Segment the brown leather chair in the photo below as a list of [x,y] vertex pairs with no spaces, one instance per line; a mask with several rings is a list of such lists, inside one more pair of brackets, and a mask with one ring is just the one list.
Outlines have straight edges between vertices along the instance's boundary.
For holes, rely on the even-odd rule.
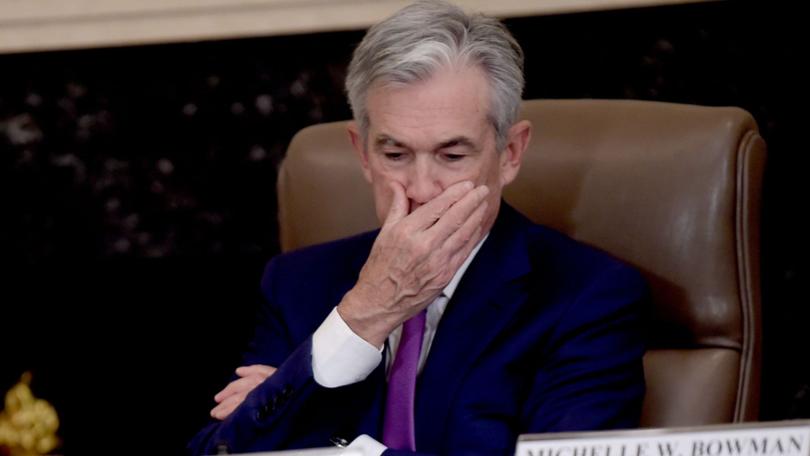
[[[642,270],[651,285],[654,303],[650,325],[651,346],[644,359],[647,388],[642,423],[646,428],[756,420],[759,406],[760,346],[759,216],[765,145],[751,116],[741,109],[704,107],[639,101],[579,100],[541,101],[525,101],[523,115],[534,123],[534,134],[517,181],[505,190],[505,199],[536,222],[549,226],[614,255]],[[371,195],[348,142],[344,121],[305,128],[293,139],[279,175],[279,214],[282,249],[288,250],[357,233],[377,226]]]

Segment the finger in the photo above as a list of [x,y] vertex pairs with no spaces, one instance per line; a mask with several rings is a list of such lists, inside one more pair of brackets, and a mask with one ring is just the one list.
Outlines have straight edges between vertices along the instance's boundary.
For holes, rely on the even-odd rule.
[[255,376],[248,377],[243,377],[238,379],[231,382],[224,388],[213,397],[216,402],[221,402],[228,397],[245,389],[248,388],[251,381]]
[[478,226],[465,244],[451,256],[448,267],[455,273],[461,266],[471,253],[475,247],[483,237],[483,226]]
[[267,365],[256,364],[254,365],[242,366],[237,368],[235,372],[240,376],[257,375],[262,375],[267,376],[271,375],[276,371],[275,367]]
[[[445,214],[431,227],[427,230],[427,234],[433,239],[441,244],[453,234],[463,227],[471,222],[475,222],[474,217],[480,217],[479,224],[483,219],[484,214],[480,212],[482,207],[486,202],[485,198],[489,193],[488,187],[484,186],[480,186],[467,194],[459,201],[447,210]],[[473,225],[466,233],[467,237],[472,234]]]
[[461,181],[446,188],[443,192],[433,199],[416,209],[411,215],[414,220],[414,230],[423,230],[430,227],[446,213],[450,208],[473,190],[474,184],[470,181]]
[[242,404],[246,398],[247,394],[238,394],[229,398],[227,401],[220,405],[222,414],[224,415],[223,418],[226,417]]
[[219,403],[221,402],[231,395],[251,390],[264,381],[265,377],[258,375],[253,375],[248,377],[243,377],[239,379],[235,380],[230,383],[221,391],[214,396],[214,400]]
[[244,401],[245,395],[235,395],[228,398],[227,400],[213,408],[210,413],[212,417],[222,420],[226,418]]
[[237,368],[235,372],[238,375],[242,377],[252,375],[262,375],[266,377],[272,375],[276,371],[275,367],[267,365],[255,364],[256,365],[242,366]]
[[401,220],[408,215],[408,200],[402,185],[394,181],[392,181],[388,184],[392,191],[392,199],[390,207],[383,226],[389,226]]
[[441,247],[451,260],[449,262],[454,264],[460,256],[459,267],[482,237],[483,223],[489,203],[484,200],[457,230],[450,235]]

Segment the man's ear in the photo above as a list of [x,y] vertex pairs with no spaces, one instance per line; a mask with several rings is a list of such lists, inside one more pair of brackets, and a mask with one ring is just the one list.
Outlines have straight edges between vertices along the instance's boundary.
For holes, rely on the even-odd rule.
[[368,161],[368,154],[365,145],[366,141],[361,134],[359,127],[355,121],[351,121],[348,125],[347,130],[349,137],[351,143],[359,160],[365,179],[371,184],[371,176],[370,167]]
[[500,157],[501,175],[501,185],[504,186],[509,184],[516,178],[522,162],[523,155],[530,141],[532,128],[531,122],[527,120],[523,120],[514,124],[510,129],[507,136],[507,144]]

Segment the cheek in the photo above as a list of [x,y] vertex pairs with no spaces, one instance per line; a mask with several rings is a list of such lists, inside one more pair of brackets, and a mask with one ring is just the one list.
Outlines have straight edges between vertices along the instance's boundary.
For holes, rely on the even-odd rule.
[[491,161],[485,165],[485,169],[481,171],[481,182],[486,184],[490,187],[490,191],[493,192],[501,188],[502,187],[501,176],[499,165],[500,165],[498,161]]
[[490,192],[487,198],[489,205],[487,211],[491,216],[498,209],[502,195],[503,184],[501,171],[499,167],[500,163],[497,161],[492,161],[484,174],[482,172],[482,180],[489,188]]
[[372,188],[376,214],[381,225],[383,223],[389,211],[393,196],[392,192],[388,184],[389,180],[379,179],[375,179]]
[[375,211],[380,224],[384,223],[386,217],[387,217],[393,196],[392,191],[390,186],[390,182],[394,181],[398,182],[404,186],[403,181],[395,172],[387,169],[372,158],[369,164],[369,172],[375,207]]
[[486,171],[486,167],[479,163],[475,162],[466,165],[454,167],[449,166],[443,170],[440,180],[443,187],[443,189],[463,181],[470,181],[477,185],[487,184],[489,179]]

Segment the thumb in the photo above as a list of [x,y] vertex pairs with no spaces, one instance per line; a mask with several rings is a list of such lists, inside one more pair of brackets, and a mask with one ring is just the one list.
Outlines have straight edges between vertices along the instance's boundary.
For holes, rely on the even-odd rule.
[[384,225],[387,226],[396,223],[408,215],[408,200],[402,185],[397,182],[392,181],[389,185],[392,191],[392,198],[391,203]]

